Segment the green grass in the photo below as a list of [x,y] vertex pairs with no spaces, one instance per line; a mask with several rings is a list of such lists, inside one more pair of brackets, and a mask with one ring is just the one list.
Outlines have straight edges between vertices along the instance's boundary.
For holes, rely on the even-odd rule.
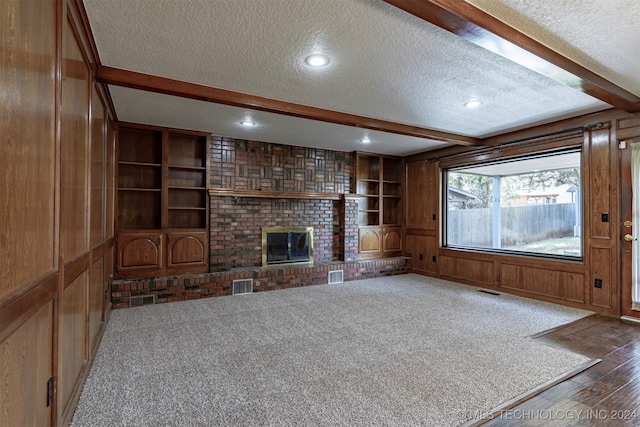
[[502,248],[504,249],[527,252],[532,252],[557,255],[581,255],[581,237],[566,237],[564,238],[559,238],[551,239],[525,244],[506,247]]

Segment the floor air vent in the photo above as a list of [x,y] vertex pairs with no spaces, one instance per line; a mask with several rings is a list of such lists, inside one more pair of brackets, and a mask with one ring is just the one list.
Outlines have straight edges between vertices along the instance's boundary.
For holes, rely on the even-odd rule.
[[253,279],[239,279],[233,281],[233,295],[248,294],[253,293]]
[[338,283],[342,283],[343,281],[343,270],[333,270],[335,271],[330,271],[328,274],[328,283],[331,284]]
[[485,293],[491,295],[497,296],[501,295],[500,293],[484,290],[478,290],[478,292]]
[[155,304],[155,295],[142,295],[138,296],[134,296],[130,297],[130,307],[134,307],[138,306]]

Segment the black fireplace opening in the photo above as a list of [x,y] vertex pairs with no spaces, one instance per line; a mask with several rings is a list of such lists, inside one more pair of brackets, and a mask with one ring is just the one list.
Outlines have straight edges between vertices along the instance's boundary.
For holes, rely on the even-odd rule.
[[263,265],[277,264],[282,263],[303,263],[312,261],[312,231],[309,229],[282,229],[267,229],[263,231]]

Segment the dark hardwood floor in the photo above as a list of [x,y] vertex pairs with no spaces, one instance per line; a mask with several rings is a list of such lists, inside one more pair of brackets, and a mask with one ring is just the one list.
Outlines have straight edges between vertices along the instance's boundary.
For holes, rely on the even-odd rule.
[[549,345],[569,350],[601,361],[576,375],[561,382],[525,401],[506,410],[494,412],[496,417],[485,422],[477,423],[486,426],[640,426],[640,325],[601,315],[593,315],[537,336],[533,339]]

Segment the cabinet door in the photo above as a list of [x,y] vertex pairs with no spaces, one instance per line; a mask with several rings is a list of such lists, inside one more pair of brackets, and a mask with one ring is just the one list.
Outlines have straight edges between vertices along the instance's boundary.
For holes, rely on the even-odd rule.
[[369,227],[367,228],[359,228],[358,232],[359,236],[359,252],[362,254],[373,253],[377,253],[381,251],[381,235],[379,227]]
[[163,256],[162,234],[160,230],[152,231],[119,232],[117,238],[117,266],[119,273],[125,278],[146,277],[150,275],[158,274],[163,267]]
[[191,267],[205,267],[205,272],[208,265],[208,241],[206,229],[202,231],[171,231],[167,233],[167,265],[168,269],[172,269],[183,267],[189,267],[190,271],[197,272]]
[[384,227],[382,231],[383,253],[384,251],[387,256],[389,252],[400,252],[402,249],[402,231],[401,227]]

